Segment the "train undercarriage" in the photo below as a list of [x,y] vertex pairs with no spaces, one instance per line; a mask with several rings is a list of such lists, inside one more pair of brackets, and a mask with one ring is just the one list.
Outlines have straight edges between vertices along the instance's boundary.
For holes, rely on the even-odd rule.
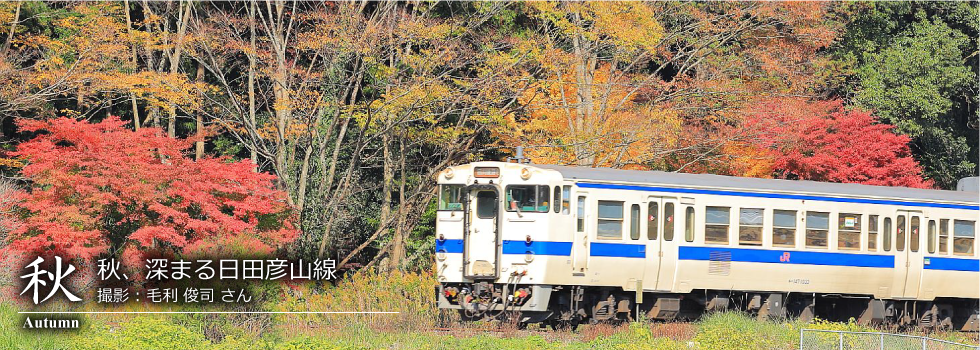
[[876,325],[901,329],[913,328],[943,330],[980,331],[980,303],[975,299],[937,298],[931,301],[875,299],[871,296],[809,293],[697,290],[683,294],[626,291],[615,287],[518,285],[481,282],[437,286],[439,308],[459,310],[463,320],[497,319],[506,318],[515,319],[519,326],[536,323],[557,328],[574,328],[583,323],[603,323],[635,320],[639,317],[663,321],[693,321],[706,313],[730,310],[743,311],[760,319],[800,319],[806,322],[815,318],[846,322],[850,320],[866,325]]

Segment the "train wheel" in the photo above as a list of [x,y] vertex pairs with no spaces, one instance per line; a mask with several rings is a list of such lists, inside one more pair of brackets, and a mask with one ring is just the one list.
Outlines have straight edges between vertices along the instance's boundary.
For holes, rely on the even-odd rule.
[[558,331],[576,331],[580,323],[576,320],[551,320],[547,323],[553,330]]

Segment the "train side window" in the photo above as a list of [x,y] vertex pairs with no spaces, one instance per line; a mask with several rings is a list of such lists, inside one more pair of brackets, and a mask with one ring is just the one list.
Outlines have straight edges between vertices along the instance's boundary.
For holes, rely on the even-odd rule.
[[884,218],[883,228],[882,233],[883,231],[883,247],[884,251],[891,251],[892,231],[892,222],[890,217]]
[[792,210],[774,210],[773,214],[773,235],[772,240],[774,246],[787,247],[795,247],[797,227],[797,212]]
[[940,219],[939,228],[939,254],[945,255],[948,253],[949,233],[949,219]]
[[910,249],[912,252],[916,252],[919,250],[920,232],[920,218],[917,216],[912,216],[910,219],[910,232],[909,230],[910,238]]
[[585,206],[586,202],[586,196],[579,196],[577,199],[577,232],[585,232],[585,216],[586,210]]
[[553,195],[553,199],[552,203],[554,204],[553,207],[554,213],[559,213],[561,209],[558,203],[561,203],[561,187],[559,186],[555,186],[554,188]]
[[631,205],[630,218],[630,236],[632,240],[638,240],[640,237],[640,205],[636,204]]
[[705,218],[705,243],[720,244],[728,244],[729,240],[730,212],[730,207],[710,207],[706,207]]
[[671,241],[673,237],[674,233],[675,216],[674,209],[674,203],[665,203],[664,209],[663,238],[667,241]]
[[904,251],[905,247],[905,230],[906,232],[905,224],[906,224],[904,215],[899,215],[896,220],[896,236],[895,245],[897,251]]
[[838,230],[838,249],[849,250],[860,250],[861,220],[861,214],[843,213],[838,213],[838,219],[839,223]]
[[808,212],[806,214],[806,239],[805,246],[808,248],[819,248],[826,249],[828,245],[829,225],[829,213],[823,212]]
[[868,251],[877,251],[878,226],[878,215],[870,215],[868,223],[868,238],[867,247]]
[[597,206],[598,210],[597,221],[597,239],[610,239],[615,240],[622,239],[623,227],[623,222],[624,218],[623,211],[624,202],[620,201],[605,201],[599,200]]
[[928,251],[931,255],[936,252],[936,220],[928,220],[928,230],[927,243]]
[[659,208],[657,202],[648,202],[648,209],[647,234],[648,240],[656,240],[658,235],[658,230],[659,226],[658,223]]
[[970,256],[974,255],[975,227],[975,221],[958,220],[954,220],[953,237],[953,253],[956,255],[965,255]]
[[506,187],[506,210],[510,212],[534,212],[547,213],[549,210],[549,202],[550,200],[549,187],[545,185],[510,185]]
[[693,207],[689,206],[686,208],[685,235],[685,240],[688,242],[693,242],[695,234],[694,232],[695,218],[695,212]]
[[570,214],[570,206],[571,190],[571,186],[562,186],[562,215],[566,215]]
[[762,234],[764,218],[764,209],[752,209],[742,208],[740,209],[739,224],[739,245],[762,246]]

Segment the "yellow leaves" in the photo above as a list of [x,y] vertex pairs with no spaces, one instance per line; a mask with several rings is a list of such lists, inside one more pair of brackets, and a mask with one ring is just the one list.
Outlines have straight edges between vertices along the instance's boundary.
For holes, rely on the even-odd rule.
[[611,69],[610,65],[603,65],[596,69],[589,85],[581,83],[571,69],[564,73],[538,82],[518,97],[518,102],[524,106],[524,113],[506,115],[503,124],[492,128],[506,144],[531,146],[529,156],[537,162],[580,163],[584,161],[587,165],[620,167],[632,164],[645,164],[658,159],[666,150],[676,145],[681,128],[681,119],[677,112],[664,105],[651,105],[634,102],[631,85],[623,84],[623,80],[629,81],[629,75]]
[[760,148],[750,143],[742,142],[730,142],[723,145],[722,153],[728,155],[728,162],[731,174],[737,176],[765,178],[771,178],[775,166],[774,159],[769,150]]
[[23,167],[25,164],[24,160],[15,158],[6,158],[0,157],[0,167],[4,167],[19,168]]
[[535,10],[532,15],[548,22],[565,36],[577,36],[596,43],[596,47],[612,45],[628,51],[642,50],[652,53],[663,38],[666,29],[657,21],[650,4],[638,2],[595,1],[593,2],[532,2],[527,5]]
[[638,2],[613,2],[599,1],[586,3],[591,7],[596,32],[606,35],[617,45],[634,49],[643,49],[649,52],[654,52],[657,46],[664,35],[664,27],[655,19],[655,15],[646,3]]

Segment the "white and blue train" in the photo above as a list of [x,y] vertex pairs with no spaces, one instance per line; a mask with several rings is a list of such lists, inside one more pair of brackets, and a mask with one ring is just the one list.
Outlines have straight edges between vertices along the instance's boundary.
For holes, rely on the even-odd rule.
[[767,317],[846,319],[853,317],[862,322],[977,330],[980,287],[980,262],[977,255],[977,221],[980,210],[976,178],[961,180],[961,190],[952,191],[689,174],[501,162],[478,162],[449,168],[440,173],[436,235],[437,295],[439,308],[459,310],[467,319],[519,313],[521,322],[573,326],[584,321],[623,320],[642,315],[655,319],[690,318],[706,311],[736,308]]

